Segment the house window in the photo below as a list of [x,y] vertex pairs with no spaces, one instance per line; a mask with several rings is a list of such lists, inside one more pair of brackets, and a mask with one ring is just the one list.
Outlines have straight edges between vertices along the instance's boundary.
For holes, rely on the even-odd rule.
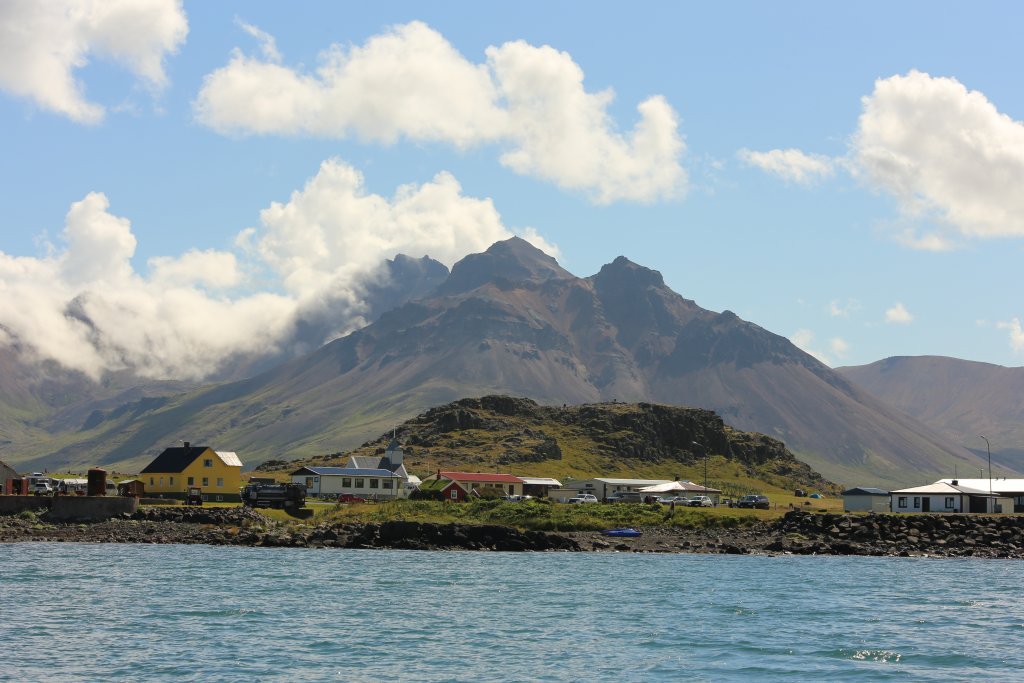
[[508,492],[510,495],[514,494],[514,484],[509,484],[508,488]]
[[154,486],[154,478],[150,476],[149,481],[150,486]]
[[374,489],[380,488],[379,487],[379,480],[374,478],[370,478],[372,479],[369,479],[369,488]]
[[223,501],[223,495],[216,495],[215,497],[216,501],[221,502]]
[[391,489],[393,488],[393,484],[392,480],[388,479],[384,479],[382,482],[382,488],[385,489]]
[[916,509],[920,508],[921,502],[921,498],[919,497],[914,497],[913,502],[913,507]]
[[159,484],[162,488],[164,485],[164,477],[160,477],[159,482]]
[[453,488],[451,491],[451,499],[456,500],[458,499],[458,493],[457,489]]
[[209,480],[207,477],[203,477],[201,481],[201,486],[205,487],[209,486]]
[[213,463],[212,459],[204,459],[203,463],[204,467],[208,468],[212,468],[213,467]]
[[194,477],[190,476],[187,479],[187,485],[190,486],[194,486]]
[[313,477],[306,477],[305,480],[305,486],[308,488],[312,488],[313,484]]
[[174,477],[172,476],[170,477],[169,478],[169,485],[173,486],[174,484]]
[[217,481],[216,486],[220,488],[223,488],[224,484],[224,479],[222,478],[217,478],[216,483]]
[[355,484],[354,488],[360,489],[364,488],[364,479],[360,478],[357,478],[354,480]]
[[906,508],[907,506],[907,500],[908,500],[906,496],[901,496],[899,497],[898,498],[898,507],[901,508]]
[[352,479],[350,478],[342,478],[342,487],[345,488],[351,488],[352,484]]
[[946,497],[945,500],[945,508],[950,509],[954,508],[955,506],[955,498],[953,497]]

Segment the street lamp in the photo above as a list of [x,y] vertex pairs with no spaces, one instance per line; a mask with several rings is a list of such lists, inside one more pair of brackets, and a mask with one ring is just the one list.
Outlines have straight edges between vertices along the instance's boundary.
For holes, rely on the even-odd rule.
[[692,445],[702,450],[704,458],[704,480],[703,485],[705,490],[703,495],[707,495],[707,487],[708,489],[707,480],[707,461],[708,455],[706,447],[692,440]]
[[990,495],[989,500],[990,512],[994,512],[995,508],[992,499],[992,480],[991,457],[991,453],[989,441],[985,436],[979,435],[986,443],[988,458],[989,492]]

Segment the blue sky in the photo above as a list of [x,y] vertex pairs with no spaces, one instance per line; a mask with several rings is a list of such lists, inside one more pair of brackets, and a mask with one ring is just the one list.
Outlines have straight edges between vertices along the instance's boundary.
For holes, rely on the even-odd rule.
[[[96,376],[126,366],[154,377],[205,376],[235,353],[261,353],[287,342],[290,322],[303,313],[327,307],[338,315],[337,336],[360,325],[360,288],[393,251],[453,260],[517,233],[552,251],[576,275],[590,275],[620,254],[661,272],[672,289],[711,310],[727,310],[787,337],[833,366],[865,363],[894,355],[946,355],[1013,366],[1024,360],[1023,307],[1016,282],[1024,235],[1024,90],[1020,75],[1022,10],[1012,3],[788,3],[644,4],[627,9],[620,3],[392,3],[370,9],[348,3],[185,2],[146,0],[115,11],[77,0],[60,11],[21,1],[0,7],[0,118],[3,124],[0,184],[4,208],[0,244],[0,340]],[[231,329],[214,343],[196,345],[194,332],[210,325]]]

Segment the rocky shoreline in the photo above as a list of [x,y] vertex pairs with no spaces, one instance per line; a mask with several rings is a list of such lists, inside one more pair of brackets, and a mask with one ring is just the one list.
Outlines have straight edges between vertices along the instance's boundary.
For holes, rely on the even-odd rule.
[[97,523],[47,523],[45,515],[25,514],[0,517],[0,543],[31,542],[146,543],[227,545],[256,547],[375,548],[431,550],[639,552],[723,554],[762,554],[969,557],[1024,559],[1024,517],[982,517],[966,515],[860,515],[822,514],[793,511],[778,520],[730,529],[641,528],[643,535],[637,538],[610,538],[598,532],[558,532],[524,531],[497,525],[438,524],[402,521],[356,524],[289,525],[276,522],[251,509],[146,508],[134,514]]

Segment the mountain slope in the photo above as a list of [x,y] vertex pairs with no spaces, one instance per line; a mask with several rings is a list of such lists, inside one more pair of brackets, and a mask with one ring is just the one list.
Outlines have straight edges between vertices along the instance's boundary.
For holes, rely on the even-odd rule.
[[620,257],[591,278],[577,278],[522,239],[513,238],[460,261],[434,293],[385,313],[377,321],[308,355],[247,380],[204,389],[134,418],[95,425],[77,444],[46,455],[36,462],[60,462],[99,448],[104,462],[143,462],[160,448],[179,439],[224,444],[252,463],[273,458],[306,457],[353,447],[429,407],[473,395],[512,394],[555,405],[612,401],[648,401],[712,409],[735,428],[773,435],[830,480],[856,484],[921,483],[979,463],[973,453],[951,446],[923,424],[884,405],[784,339],[732,314],[707,311],[666,288],[660,274]]
[[985,363],[935,356],[892,357],[868,365],[837,368],[838,372],[876,397],[931,426],[954,443],[963,444],[980,455],[986,453],[985,442],[977,435],[985,435],[990,441],[994,460],[1018,471],[1024,468],[1024,367],[1011,368]]

